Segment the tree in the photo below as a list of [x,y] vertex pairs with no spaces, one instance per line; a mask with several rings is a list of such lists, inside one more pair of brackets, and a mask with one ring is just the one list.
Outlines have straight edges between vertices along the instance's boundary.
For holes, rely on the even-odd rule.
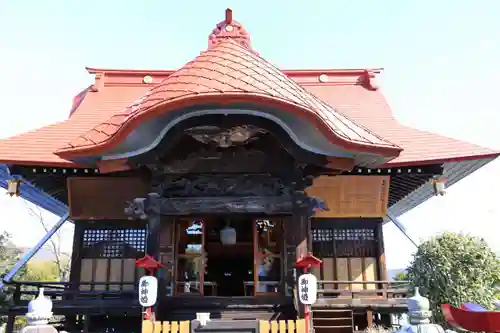
[[[59,279],[59,281],[68,281],[70,270],[71,260],[71,256],[61,250],[61,239],[62,237],[61,230],[59,230],[49,239],[47,248],[49,249],[54,257],[54,261]],[[31,206],[26,200],[25,202],[28,208],[30,214],[38,221],[45,232],[49,232],[50,227],[44,218],[42,210],[37,206]]]
[[[15,264],[21,255],[21,251],[14,246],[10,241],[10,235],[5,232],[0,233],[0,280],[2,280],[4,276]],[[12,295],[10,293],[5,287],[3,290],[0,290],[0,314],[3,308],[7,305]],[[26,269],[24,268],[17,273],[16,278],[22,278],[26,273]],[[0,316],[0,325],[3,320]]]
[[396,274],[394,278],[394,281],[408,281],[408,275],[404,272],[400,272]]
[[429,298],[435,321],[445,326],[449,326],[444,321],[439,305],[447,303],[458,307],[462,302],[473,302],[490,309],[493,307],[496,289],[495,284],[499,281],[500,261],[484,240],[479,238],[467,235],[448,232],[422,243],[418,248],[408,269],[408,277],[412,287],[419,287],[424,295]]
[[60,280],[59,269],[56,262],[52,261],[36,261],[28,263],[26,273],[25,280],[34,282],[38,281],[43,282],[59,282]]

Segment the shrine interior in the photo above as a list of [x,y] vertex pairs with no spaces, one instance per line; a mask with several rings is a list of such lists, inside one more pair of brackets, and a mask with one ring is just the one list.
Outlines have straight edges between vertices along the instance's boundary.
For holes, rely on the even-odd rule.
[[[280,221],[273,221],[266,219],[258,219],[250,215],[220,215],[197,219],[180,219],[178,231],[178,253],[179,257],[176,280],[176,294],[185,294],[228,297],[253,296],[257,293],[278,293],[281,279],[281,253],[282,233]],[[229,229],[232,234],[224,236],[225,229]],[[231,239],[224,239],[229,236],[235,237]]]

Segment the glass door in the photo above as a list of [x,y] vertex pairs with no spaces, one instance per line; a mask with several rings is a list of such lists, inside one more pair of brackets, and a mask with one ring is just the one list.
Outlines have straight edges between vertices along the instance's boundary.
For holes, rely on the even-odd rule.
[[282,259],[283,237],[283,225],[281,220],[277,219],[254,219],[253,224],[254,268],[254,295],[275,294],[280,292],[282,273]]
[[204,279],[206,259],[205,246],[205,221],[201,219],[186,219],[178,219],[177,238],[177,255],[175,287],[175,294],[194,294],[203,295],[204,291]]

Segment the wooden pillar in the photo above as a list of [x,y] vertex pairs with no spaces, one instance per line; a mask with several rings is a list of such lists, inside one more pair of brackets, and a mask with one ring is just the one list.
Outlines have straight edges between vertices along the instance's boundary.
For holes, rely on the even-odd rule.
[[[146,246],[146,254],[152,257],[159,262],[160,260],[160,244],[161,222],[161,216],[160,212],[161,204],[161,196],[156,193],[149,193],[147,198],[137,198],[130,202],[125,209],[125,213],[126,215],[136,219],[145,220],[147,229]],[[160,282],[158,299],[153,309],[152,318],[156,318],[156,313],[163,294],[163,288],[161,280]]]
[[152,256],[155,260],[159,261],[159,244],[161,228],[161,216],[160,212],[161,208],[161,196],[156,193],[149,193],[147,198],[137,198],[130,202],[128,204],[125,209],[125,215],[135,219],[145,220],[147,228],[146,249],[146,254]]
[[[157,261],[160,262],[160,241],[161,229],[160,200],[161,198],[159,194],[154,193],[150,193],[146,202],[145,209],[147,213],[147,223],[146,221],[147,228],[146,249],[146,253],[152,257]],[[159,279],[159,296],[156,303],[152,309],[152,318],[158,318],[159,303],[165,290],[164,280]],[[159,275],[157,272],[156,276],[158,279]]]
[[155,260],[160,261],[159,254],[159,247],[161,228],[161,218],[160,214],[150,213],[147,219],[147,227],[146,250],[147,254],[154,258]]
[[[83,222],[75,222],[73,245],[72,249],[69,278],[70,286],[71,290],[75,291],[80,288],[81,278],[82,250],[83,242],[83,238],[87,223]],[[76,321],[76,317],[72,316],[65,316],[68,322]],[[68,295],[63,297],[65,300],[69,300],[74,296]]]
[[[377,262],[378,274],[378,280],[384,281],[388,281],[386,262],[383,234],[383,222],[384,221],[380,220],[377,225],[376,232],[376,236],[378,247],[377,245],[378,264]],[[387,292],[388,284],[380,284],[376,288],[383,290],[382,297],[387,297]]]
[[373,315],[374,315],[372,310],[367,310],[366,313],[367,324],[367,328],[372,328],[373,326]]
[[383,234],[383,221],[381,220],[377,225],[376,231],[376,235],[378,244],[377,254],[378,254],[378,275],[379,280],[388,281],[386,262]]
[[5,333],[13,333],[15,320],[16,316],[12,314],[9,314],[7,318],[6,328],[5,329]]
[[296,264],[297,260],[304,256],[312,250],[311,241],[312,243],[310,225],[310,219],[313,214],[312,202],[308,196],[301,190],[293,192],[294,199],[291,223],[291,227],[287,228],[285,233],[287,256],[287,271],[289,284],[293,289],[293,295],[298,317],[303,319],[304,313],[304,307],[298,303],[298,292],[296,286],[296,281],[303,273],[302,269],[297,269]]

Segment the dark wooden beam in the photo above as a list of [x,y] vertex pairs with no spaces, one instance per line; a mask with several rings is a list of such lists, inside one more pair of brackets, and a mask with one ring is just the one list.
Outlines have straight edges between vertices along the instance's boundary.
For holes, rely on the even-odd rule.
[[[326,166],[316,167],[314,174],[317,175],[323,174],[327,175],[334,171],[349,169],[340,173],[343,175],[371,175],[375,176],[386,175],[394,176],[415,175],[428,175],[426,176],[442,175],[444,170],[442,164],[423,165],[375,168],[353,167],[350,163],[350,159],[332,158]],[[33,175],[47,174],[71,176],[94,176],[102,174],[98,167],[94,168],[84,168],[58,167],[36,166],[10,165],[9,169],[12,174],[17,174],[26,176]],[[247,155],[257,152],[254,150],[248,150]],[[135,171],[131,170],[129,171],[119,171],[122,173],[132,173]],[[119,165],[125,162],[121,160],[114,162]],[[275,168],[271,168],[266,171],[271,171]],[[269,154],[263,151],[266,156]],[[341,165],[334,165],[339,162]],[[280,166],[283,166],[283,161]],[[174,174],[177,172],[170,172]]]
[[292,214],[294,205],[298,205],[303,210],[308,211],[312,214],[317,209],[326,209],[322,200],[315,198],[304,196],[295,199],[291,196],[262,197],[256,196],[234,197],[197,197],[169,198],[161,197],[155,194],[151,194],[149,198],[136,198],[126,209],[126,214],[146,220],[150,213],[171,216],[190,215],[213,214],[240,213],[256,213],[273,215],[284,214]]

